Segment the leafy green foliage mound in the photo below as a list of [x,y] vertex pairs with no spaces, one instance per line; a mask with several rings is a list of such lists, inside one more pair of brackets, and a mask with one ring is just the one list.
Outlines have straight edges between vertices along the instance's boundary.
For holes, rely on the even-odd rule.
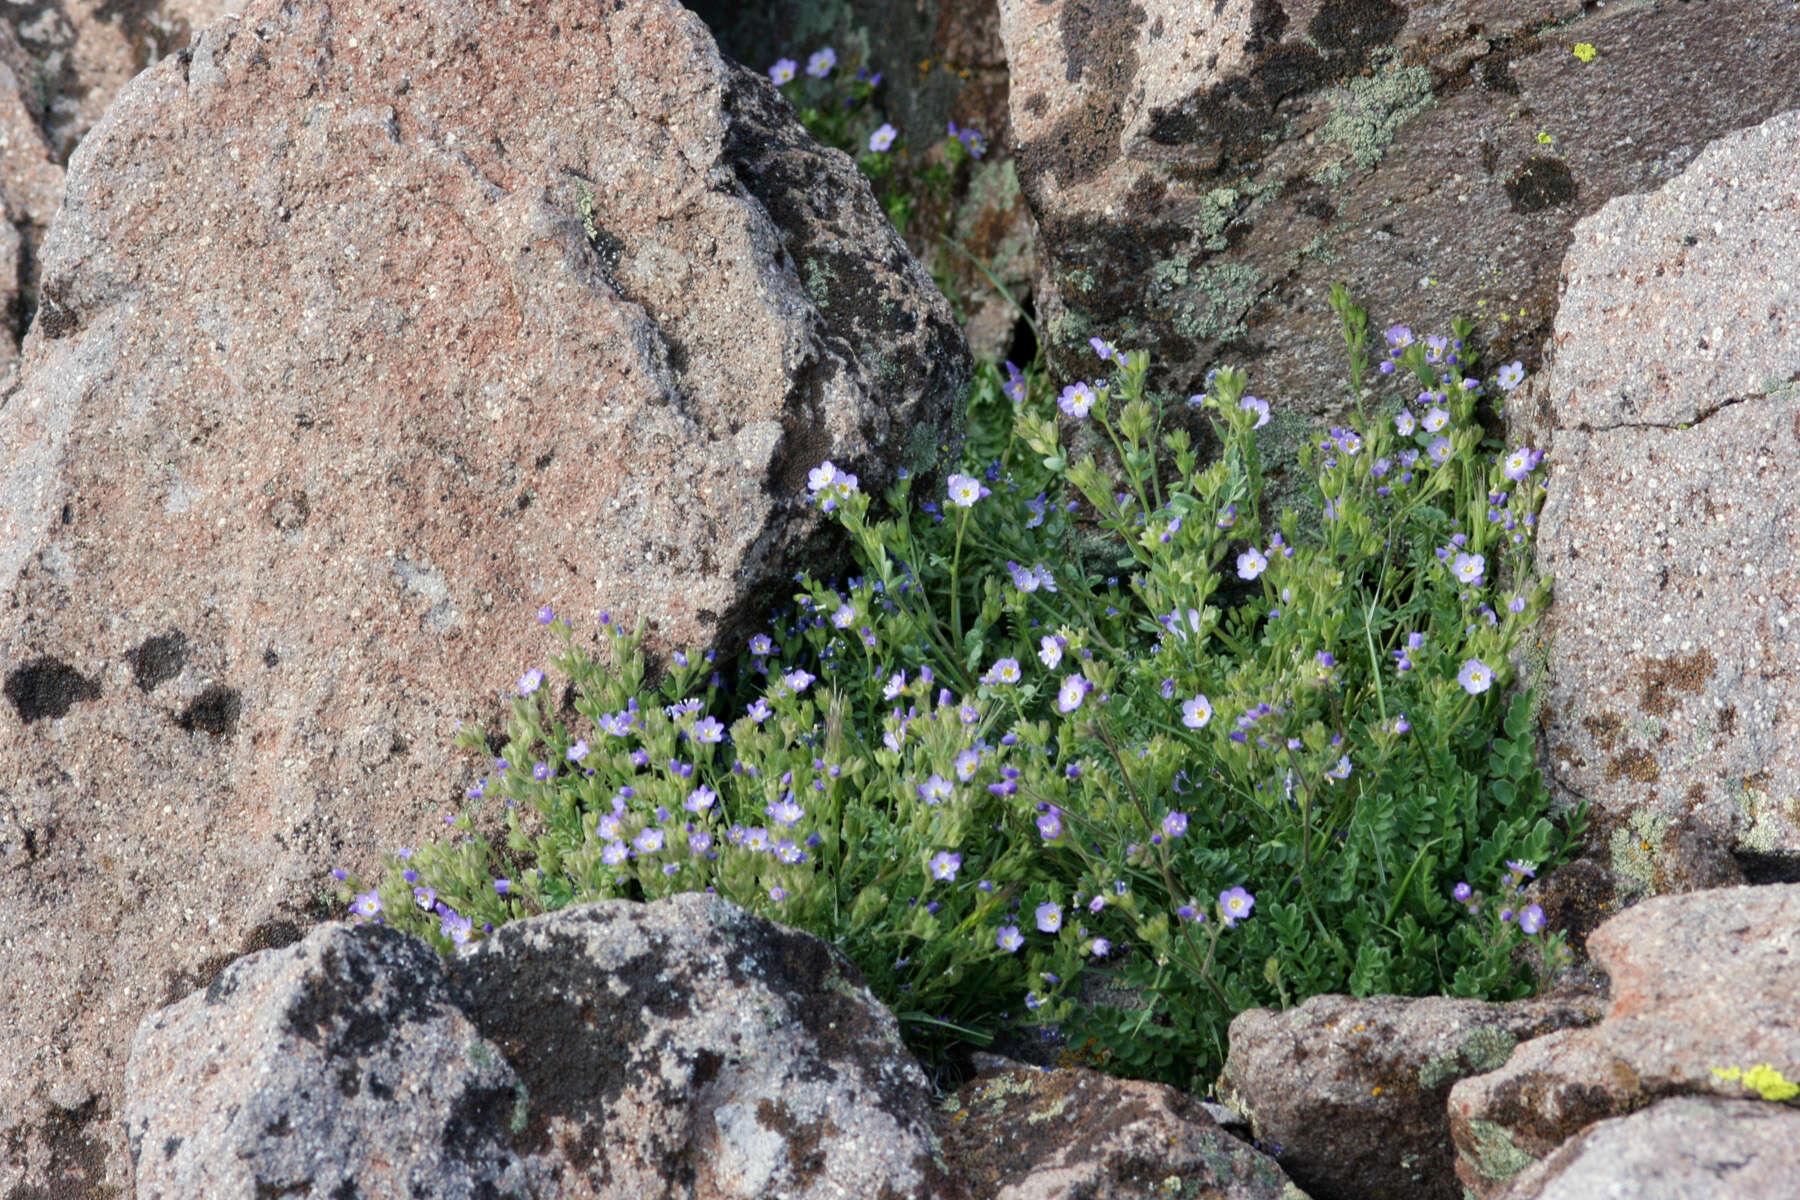
[[[1206,421],[1221,450],[1204,463],[1186,427],[1146,398],[1147,357],[1096,342],[1097,376],[1056,389],[1036,370],[984,368],[975,388],[968,453],[942,493],[915,496],[911,479],[874,498],[834,463],[813,470],[809,493],[849,534],[861,574],[838,582],[799,577],[792,607],[726,661],[682,655],[653,679],[637,634],[602,616],[596,656],[544,610],[563,648],[550,665],[574,685],[576,723],[559,720],[542,670],[521,677],[504,732],[465,728],[459,746],[498,757],[445,840],[393,858],[375,888],[347,880],[354,912],[428,937],[448,952],[509,920],[607,896],[645,899],[700,888],[839,944],[926,1054],[1022,1026],[1058,1026],[1089,1058],[1122,1072],[1203,1089],[1221,1064],[1231,1015],[1334,991],[1516,998],[1533,987],[1523,948],[1546,964],[1558,946],[1535,907],[1515,916],[1505,901],[1534,867],[1561,858],[1580,830],[1555,828],[1532,752],[1530,691],[1504,687],[1549,593],[1531,574],[1531,530],[1542,495],[1536,454],[1487,443],[1475,412],[1484,390],[1467,326],[1426,340],[1391,328],[1375,377],[1396,393],[1370,415],[1360,410],[1372,359],[1365,316],[1338,292],[1359,415],[1304,447],[1314,510],[1265,518],[1257,432],[1269,413],[1238,371],[1220,370],[1183,417]],[[1492,382],[1516,386],[1516,363]]]

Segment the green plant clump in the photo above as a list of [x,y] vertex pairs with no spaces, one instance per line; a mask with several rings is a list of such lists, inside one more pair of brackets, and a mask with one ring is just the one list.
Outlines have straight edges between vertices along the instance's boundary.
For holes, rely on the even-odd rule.
[[[558,720],[541,669],[520,678],[503,738],[467,727],[457,745],[497,757],[446,840],[392,857],[378,886],[345,880],[354,913],[425,936],[447,952],[510,920],[611,896],[645,900],[700,888],[836,943],[856,962],[921,1053],[988,1039],[1010,1026],[1056,1027],[1108,1069],[1200,1089],[1218,1071],[1232,1014],[1336,991],[1512,998],[1531,990],[1514,953],[1532,942],[1545,970],[1559,947],[1534,905],[1516,917],[1504,904],[1535,866],[1564,856],[1580,828],[1553,828],[1528,729],[1530,693],[1505,694],[1510,658],[1548,600],[1548,583],[1529,583],[1532,521],[1543,494],[1535,452],[1484,446],[1468,326],[1447,339],[1388,329],[1380,376],[1402,394],[1303,449],[1323,520],[1263,519],[1256,430],[1269,416],[1237,370],[1220,370],[1190,403],[1211,420],[1224,451],[1208,465],[1145,397],[1146,356],[1097,343],[1102,377],[1054,391],[1038,371],[982,369],[969,452],[942,495],[919,497],[904,478],[879,503],[829,461],[811,472],[810,497],[849,533],[863,573],[839,584],[798,576],[794,605],[728,663],[678,653],[662,679],[649,677],[640,636],[602,615],[598,662],[575,645],[570,624],[539,612],[563,642],[551,665],[574,684],[577,728]],[[1337,289],[1357,397],[1370,365],[1365,316]]]

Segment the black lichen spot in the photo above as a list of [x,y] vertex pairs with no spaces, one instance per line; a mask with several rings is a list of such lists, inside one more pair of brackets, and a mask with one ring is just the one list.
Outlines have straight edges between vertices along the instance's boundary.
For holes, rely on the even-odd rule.
[[280,661],[279,655],[271,648],[266,648],[262,656],[265,667],[275,667]]
[[[1084,83],[1077,104],[1061,116],[1049,131],[1019,148],[1022,184],[1033,191],[1043,174],[1053,175],[1065,190],[1095,177],[1121,156],[1120,138],[1126,119],[1124,104],[1138,73],[1137,30],[1146,17],[1142,6],[1102,4],[1092,0],[1073,0],[1062,9],[1060,28],[1067,81]],[[1182,111],[1165,109],[1152,116],[1151,135],[1164,144],[1191,139],[1193,128]]]
[[103,694],[100,685],[60,660],[46,656],[35,659],[8,673],[3,690],[21,721],[27,724],[46,718],[65,717],[75,703],[96,700]]
[[839,1133],[837,1127],[826,1116],[812,1122],[800,1123],[784,1102],[764,1098],[757,1103],[757,1118],[760,1125],[781,1135],[786,1147],[792,1185],[804,1191],[827,1165],[821,1142]]
[[1324,4],[1308,26],[1308,35],[1326,51],[1356,52],[1392,42],[1406,22],[1405,10],[1388,0],[1342,0]]
[[285,533],[297,530],[305,526],[310,517],[310,501],[305,491],[296,491],[290,495],[278,498],[270,503],[266,511],[267,520],[277,530]]
[[1545,156],[1535,156],[1527,160],[1504,184],[1514,213],[1533,213],[1573,201],[1579,192],[1567,165],[1558,159]]
[[[108,1148],[104,1135],[97,1137],[87,1131],[97,1121],[104,1130],[108,1113],[101,1108],[99,1097],[92,1097],[73,1110],[52,1110],[37,1132],[48,1149],[48,1155],[36,1163],[51,1182],[49,1188],[41,1189],[19,1185],[7,1193],[6,1200],[59,1200],[63,1197],[81,1197],[85,1200],[114,1200],[119,1194],[117,1189],[105,1185]],[[134,1143],[135,1150],[141,1153],[141,1144]]]
[[66,503],[61,507],[60,518],[62,525],[68,525],[72,523],[73,519],[73,509],[71,504]]
[[188,640],[182,631],[172,629],[169,633],[149,638],[127,653],[126,660],[131,667],[135,684],[141,692],[148,693],[178,675],[185,664]]
[[183,1143],[183,1138],[176,1136],[171,1136],[165,1140],[163,1150],[165,1161],[172,1159]]
[[554,454],[554,450],[547,450],[536,459],[533,466],[537,470],[544,470],[551,464]]
[[196,697],[176,719],[176,724],[186,732],[203,732],[218,737],[229,737],[234,735],[241,710],[241,701],[237,691],[221,684],[212,684]]
[[[400,1025],[428,1020],[441,1002],[441,960],[423,943],[382,925],[358,926],[350,935],[359,942],[348,954],[333,945],[324,950],[315,969],[306,974],[285,1013],[288,1032],[320,1048],[330,1058],[348,1061],[364,1058],[397,1035]],[[376,988],[376,964],[384,968],[381,988]]]

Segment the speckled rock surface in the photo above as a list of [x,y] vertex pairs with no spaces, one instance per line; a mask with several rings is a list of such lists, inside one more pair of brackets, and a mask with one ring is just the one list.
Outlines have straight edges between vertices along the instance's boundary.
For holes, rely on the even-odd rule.
[[1663,1101],[1641,1112],[1596,1123],[1544,1161],[1522,1173],[1499,1200],[1779,1200],[1792,1194],[1800,1171],[1800,1110],[1761,1101],[1723,1100],[1686,1097]]
[[[549,602],[589,645],[598,608],[660,620],[656,644],[709,642],[762,615],[758,588],[784,584],[820,520],[799,498],[808,468],[830,456],[877,489],[903,457],[938,445],[968,377],[968,354],[944,304],[844,157],[817,150],[764,80],[725,65],[699,21],[670,0],[413,5],[262,1],[131,83],[77,151],[43,254],[44,306],[25,344],[21,385],[0,402],[0,1141],[0,1190],[124,1170],[113,1129],[125,1041],[140,1016],[257,944],[292,940],[320,915],[328,867],[370,872],[380,849],[412,844],[474,778],[449,746],[459,717],[496,725],[501,693],[558,647],[533,616]],[[33,1132],[54,1091],[84,1120],[79,1155]]]
[[[1598,7],[1575,0],[1221,0],[1001,0],[1021,182],[1040,226],[1038,306],[1061,377],[1085,377],[1096,369],[1085,342],[1094,333],[1156,356],[1152,386],[1185,398],[1215,360],[1248,368],[1254,391],[1294,417],[1341,412],[1348,400],[1341,337],[1327,303],[1331,283],[1345,281],[1378,328],[1396,321],[1441,332],[1457,314],[1481,321],[1490,367],[1520,356],[1531,369],[1555,311],[1557,275],[1575,221],[1615,196],[1650,189],[1680,170],[1707,141],[1791,107],[1800,90],[1800,6],[1789,0],[1751,6],[1627,0]],[[1578,42],[1598,48],[1586,64],[1571,53]]]
[[529,1113],[529,1097],[512,1068],[451,1001],[441,958],[426,943],[384,927],[334,924],[321,927],[292,949],[264,951],[232,962],[207,988],[145,1018],[133,1039],[125,1083],[125,1121],[139,1200],[174,1200],[179,1197],[359,1196],[467,1197],[524,1193],[531,1180],[509,1124]]
[[1200,1100],[1164,1085],[1118,1079],[1080,1068],[1045,1069],[1021,1066],[979,1074],[941,1105],[936,1118],[946,1159],[962,1175],[972,1194],[997,1200],[1133,1200],[1169,1197],[1206,1197],[1218,1200],[1306,1200],[1307,1194],[1293,1184],[1272,1159],[1219,1128]]
[[295,948],[239,959],[211,987],[145,1019],[133,1044],[126,1102],[138,1197],[288,1195],[462,1197],[514,1194],[600,1200],[822,1200],[852,1196],[955,1200],[965,1194],[933,1159],[927,1080],[900,1042],[897,1025],[845,960],[819,939],[777,926],[713,897],[690,893],[647,905],[610,900],[514,923],[446,965],[424,943],[376,926],[324,926]]
[[1800,884],[1721,889],[1648,899],[1607,922],[1588,938],[1589,953],[1612,981],[1606,1018],[1590,1028],[1557,1032],[1520,1044],[1500,1070],[1464,1079],[1452,1088],[1448,1108],[1460,1180],[1481,1200],[1498,1194],[1514,1176],[1599,1120],[1632,1112],[1669,1096],[1692,1095],[1741,1098],[1748,1094],[1742,1081],[1718,1074],[1770,1065],[1790,1073],[1800,1056]]
[[[1036,268],[1032,222],[1012,160],[1006,61],[996,0],[694,0],[689,4],[715,31],[724,53],[760,71],[784,55],[804,64],[812,51],[831,45],[844,71],[856,64],[883,77],[877,100],[900,135],[891,156],[914,210],[904,233],[910,249],[957,300],[972,351],[979,357],[1004,358],[1012,346],[1019,321],[1017,309],[996,291],[987,277],[990,272],[1021,304],[1029,301]],[[949,171],[947,185],[940,190],[926,183],[924,173],[949,167],[940,145],[949,122],[981,132],[987,145],[983,159]]]
[[1498,1005],[1464,998],[1323,995],[1282,1012],[1256,1008],[1237,1015],[1230,1025],[1228,1057],[1217,1088],[1220,1096],[1246,1116],[1258,1142],[1271,1147],[1279,1164],[1316,1200],[1457,1200],[1461,1195],[1444,1104],[1455,1081],[1500,1067],[1521,1041],[1599,1021],[1605,1004],[1594,998],[1545,998]]
[[1800,110],[1711,143],[1680,176],[1653,193],[1617,199],[1575,227],[1549,366],[1514,402],[1515,429],[1552,449],[1539,541],[1540,567],[1555,578],[1556,598],[1546,622],[1545,744],[1552,783],[1564,799],[1586,798],[1595,810],[1598,850],[1630,894],[1715,882],[1702,852],[1711,840],[1738,856],[1748,877],[1796,877],[1800,856],[1800,518],[1792,468],[1800,447]]

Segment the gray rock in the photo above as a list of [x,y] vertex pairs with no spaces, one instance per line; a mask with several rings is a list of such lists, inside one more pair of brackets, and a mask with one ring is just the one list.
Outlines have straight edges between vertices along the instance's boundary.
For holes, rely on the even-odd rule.
[[140,1197],[551,1195],[639,1200],[679,1197],[961,1197],[961,1188],[934,1159],[926,1079],[900,1042],[895,1018],[875,1001],[849,963],[819,939],[774,925],[713,897],[692,893],[645,905],[609,900],[511,924],[446,965],[423,943],[376,926],[323,926],[294,949],[263,952],[232,964],[209,988],[145,1019],[133,1044],[125,1105]]
[[134,1038],[125,1078],[125,1117],[139,1200],[184,1197],[391,1195],[438,1198],[526,1194],[526,1161],[512,1149],[511,1124],[526,1117],[529,1097],[515,1072],[450,999],[442,961],[427,944],[382,926],[323,925],[292,949],[264,951],[233,962],[205,989],[144,1019]]
[[1662,1101],[1643,1111],[1595,1123],[1540,1164],[1527,1169],[1501,1196],[1499,1200],[1782,1200],[1793,1195],[1800,1172],[1800,1110],[1761,1101],[1684,1097]]
[[417,843],[474,779],[449,747],[459,718],[498,727],[502,693],[561,646],[534,617],[548,602],[591,648],[598,609],[659,621],[653,648],[733,641],[800,563],[829,571],[818,512],[800,501],[809,468],[830,457],[875,488],[948,438],[970,365],[946,304],[894,232],[851,162],[812,143],[766,81],[724,63],[699,20],[671,0],[502,6],[467,0],[419,6],[262,0],[135,78],[79,147],[43,252],[43,306],[24,347],[20,386],[0,406],[0,828],[24,827],[0,869],[0,1127],[0,1192],[74,1176],[46,1122],[49,1086],[68,1078],[92,1090],[104,1183],[122,1185],[116,1082],[129,1032],[143,1014],[274,933],[295,940],[332,865],[371,875],[379,849]]
[[1598,1021],[1605,1005],[1595,999],[1550,997],[1498,1005],[1466,998],[1322,995],[1282,1012],[1252,1008],[1231,1021],[1227,1061],[1218,1084],[1219,1095],[1246,1117],[1258,1143],[1269,1147],[1285,1171],[1318,1200],[1457,1200],[1461,1193],[1453,1169],[1455,1152],[1443,1106],[1456,1080],[1500,1067],[1521,1041]]
[[1555,579],[1555,600],[1545,626],[1544,740],[1553,784],[1563,800],[1587,799],[1597,819],[1598,845],[1627,896],[1728,882],[1737,869],[1721,852],[1736,855],[1751,881],[1793,877],[1800,864],[1800,590],[1800,512],[1790,471],[1800,442],[1800,110],[1711,143],[1680,176],[1652,193],[1619,198],[1574,228],[1549,368],[1512,405],[1517,436],[1552,445],[1539,540],[1540,568]]

